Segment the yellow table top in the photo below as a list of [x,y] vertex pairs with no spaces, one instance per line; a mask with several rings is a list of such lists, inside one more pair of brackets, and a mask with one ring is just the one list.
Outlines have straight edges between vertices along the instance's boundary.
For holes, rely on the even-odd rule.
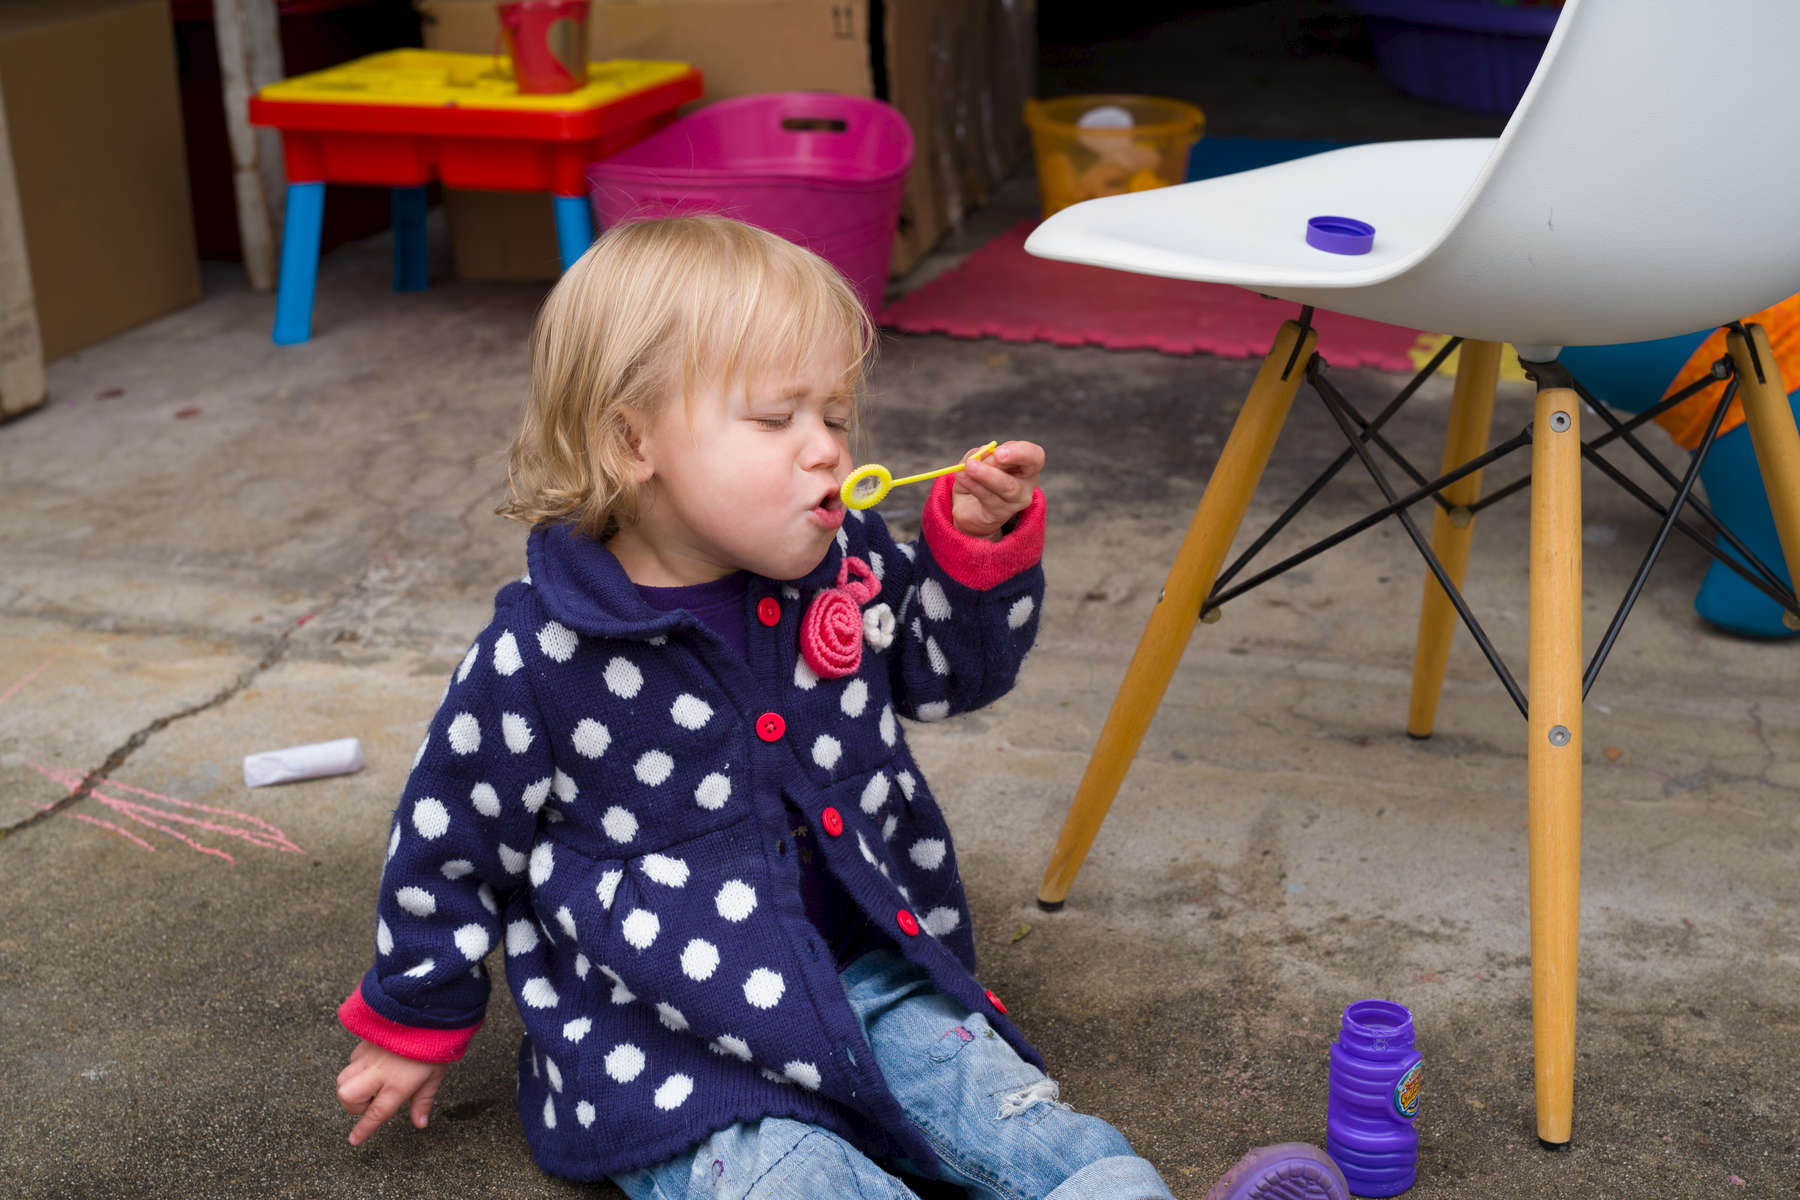
[[263,101],[282,102],[473,108],[523,112],[566,111],[598,108],[628,95],[689,74],[690,65],[676,62],[609,60],[588,63],[588,84],[571,92],[541,95],[519,94],[507,56],[404,49],[375,54],[316,72],[297,76],[263,87],[258,94]]

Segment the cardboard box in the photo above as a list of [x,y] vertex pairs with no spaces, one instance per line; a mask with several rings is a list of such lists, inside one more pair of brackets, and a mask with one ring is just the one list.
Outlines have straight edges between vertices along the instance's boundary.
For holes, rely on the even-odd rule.
[[49,360],[200,299],[200,282],[189,195],[168,0],[9,0],[0,7],[0,78],[44,357]]
[[[881,98],[895,105],[908,120],[915,136],[915,160],[908,179],[890,272],[905,272],[972,208],[985,202],[991,182],[1010,170],[1027,147],[1022,126],[1019,64],[1034,62],[1033,24],[1034,0],[595,0],[589,22],[589,57],[688,61],[704,73],[707,102],[760,92],[818,90]],[[545,197],[452,191],[445,198],[457,272],[465,278],[551,279],[558,265],[548,201]],[[419,0],[427,48],[491,53],[499,30],[490,0]]]

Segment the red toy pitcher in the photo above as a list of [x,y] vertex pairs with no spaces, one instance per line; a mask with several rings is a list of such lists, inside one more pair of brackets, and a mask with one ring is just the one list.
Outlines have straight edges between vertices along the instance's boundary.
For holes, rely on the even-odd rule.
[[502,31],[519,91],[528,94],[548,94],[574,91],[586,84],[587,30],[590,0],[513,0],[497,5]]

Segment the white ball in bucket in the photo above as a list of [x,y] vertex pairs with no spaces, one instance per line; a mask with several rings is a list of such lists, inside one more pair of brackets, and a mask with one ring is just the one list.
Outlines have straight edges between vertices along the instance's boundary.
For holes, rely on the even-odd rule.
[[1155,167],[1158,157],[1155,151],[1135,143],[1129,135],[1135,124],[1131,113],[1120,105],[1101,105],[1086,111],[1077,121],[1077,140],[1086,148],[1101,158],[1133,171]]

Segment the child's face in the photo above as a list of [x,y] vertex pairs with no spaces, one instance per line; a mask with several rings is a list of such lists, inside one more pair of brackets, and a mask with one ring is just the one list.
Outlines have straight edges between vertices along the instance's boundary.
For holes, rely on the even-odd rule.
[[[653,587],[705,582],[742,569],[783,581],[805,575],[819,564],[846,516],[838,491],[852,467],[848,438],[853,400],[843,389],[846,364],[839,354],[820,351],[794,369],[772,371],[753,383],[712,384],[700,389],[687,406],[672,400],[650,424],[639,445],[648,479],[641,493],[640,519],[625,534],[629,553],[619,554],[633,580]],[[638,578],[640,573],[657,573],[662,579]]]

